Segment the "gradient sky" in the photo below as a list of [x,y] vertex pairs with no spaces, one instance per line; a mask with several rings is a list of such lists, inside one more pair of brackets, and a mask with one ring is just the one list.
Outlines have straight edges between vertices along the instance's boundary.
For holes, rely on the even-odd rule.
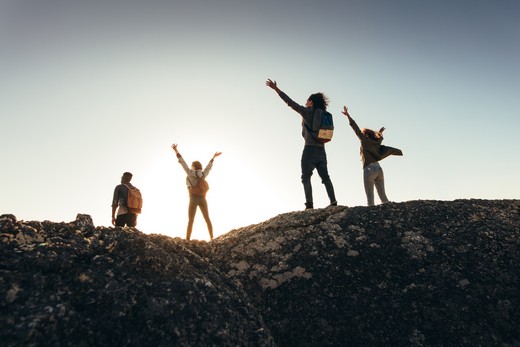
[[[330,98],[329,110],[335,115],[335,138],[327,146],[329,170],[340,206],[366,205],[359,154],[359,142],[340,111],[345,104],[360,127],[386,127],[384,144],[402,149],[405,155],[382,160],[389,200],[519,199],[520,97],[520,2],[515,0],[454,0],[232,1],[104,1],[0,0],[0,158],[0,213],[12,213],[22,220],[74,221],[77,213],[91,214],[96,226],[110,226],[112,192],[125,170],[134,173],[133,183],[144,193],[144,209],[137,226],[143,232],[185,237],[188,201],[183,171],[169,145],[176,143],[188,163],[196,159],[206,164],[216,150],[221,152],[208,179],[211,187],[207,197],[216,237],[236,228],[264,221],[279,214],[304,209],[304,196],[300,176],[300,160],[303,147],[299,117],[264,83],[268,77],[277,81],[280,88],[302,105],[311,93],[322,91]],[[315,208],[329,205],[325,190],[316,172],[313,178]],[[200,211],[196,218],[192,239],[209,239]]]

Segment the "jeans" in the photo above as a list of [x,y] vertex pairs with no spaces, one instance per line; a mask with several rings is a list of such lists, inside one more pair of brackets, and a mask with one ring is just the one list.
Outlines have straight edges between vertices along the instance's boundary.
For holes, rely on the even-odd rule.
[[366,166],[363,170],[363,175],[365,191],[366,193],[368,206],[374,206],[374,186],[375,186],[380,199],[383,204],[389,201],[386,195],[384,185],[384,174],[382,169],[378,162],[374,162]]
[[213,238],[213,230],[211,221],[209,215],[208,206],[206,198],[201,196],[190,195],[188,211],[188,223],[186,237],[187,240],[190,240],[191,235],[194,222],[196,211],[198,206],[201,211],[207,225],[211,241]]
[[329,176],[327,166],[327,159],[325,149],[324,147],[314,146],[305,146],[302,154],[301,165],[302,176],[301,177],[304,189],[306,202],[305,201],[306,208],[313,208],[313,198],[311,182],[311,178],[314,169],[316,169],[324,184],[331,203],[336,203],[336,200],[333,185]]

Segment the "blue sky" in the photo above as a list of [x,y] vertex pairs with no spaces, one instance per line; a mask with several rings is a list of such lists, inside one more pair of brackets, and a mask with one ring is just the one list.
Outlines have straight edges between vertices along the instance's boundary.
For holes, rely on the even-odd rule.
[[[385,144],[403,149],[404,157],[390,157],[381,162],[385,174],[387,195],[392,200],[517,199],[520,193],[518,152],[520,141],[516,133],[520,126],[520,2],[477,0],[468,1],[270,1],[93,1],[85,2],[0,0],[0,124],[1,130],[0,213],[12,213],[22,220],[71,221],[79,213],[91,214],[95,224],[109,226],[112,193],[124,171],[134,172],[133,183],[140,188],[146,201],[137,225],[141,231],[184,237],[187,220],[187,197],[183,172],[169,145],[177,143],[186,160],[207,162],[215,151],[222,151],[208,180],[211,187],[208,200],[216,237],[235,228],[257,223],[279,214],[305,208],[299,161],[303,147],[299,117],[264,84],[271,77],[293,99],[303,104],[311,93],[322,91],[331,99],[329,107],[335,118],[335,136],[327,148],[329,171],[340,205],[355,206],[365,205],[358,140],[340,111],[345,104],[360,127],[386,127]],[[316,173],[313,177],[315,207],[329,205],[325,191]],[[208,239],[201,214],[197,216],[192,239]]]

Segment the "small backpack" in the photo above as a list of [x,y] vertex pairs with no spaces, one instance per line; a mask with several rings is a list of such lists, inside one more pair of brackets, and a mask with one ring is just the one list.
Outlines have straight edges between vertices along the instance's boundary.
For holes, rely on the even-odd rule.
[[201,177],[198,182],[197,185],[193,186],[193,185],[189,179],[188,180],[191,186],[190,190],[189,188],[190,193],[194,195],[199,196],[205,197],[206,194],[209,189],[209,185],[207,181],[206,181],[204,177]]
[[140,214],[142,209],[143,201],[141,193],[139,189],[135,187],[131,186],[125,184],[125,185],[128,189],[127,207],[129,212],[133,214]]
[[314,135],[315,131],[313,131],[304,121],[304,125],[314,138],[317,141],[321,143],[326,143],[332,140],[334,127],[332,114],[324,110],[322,114],[320,126],[317,132],[317,136]]
[[318,136],[317,140],[320,142],[325,143],[331,141],[333,134],[333,130],[334,130],[332,114],[326,111],[323,111],[320,127],[318,131]]

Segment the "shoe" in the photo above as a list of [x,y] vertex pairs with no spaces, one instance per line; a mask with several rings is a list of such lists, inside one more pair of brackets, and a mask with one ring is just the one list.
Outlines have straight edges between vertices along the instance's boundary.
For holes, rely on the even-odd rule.
[[306,208],[305,209],[305,210],[312,209],[313,209],[313,203],[305,203]]
[[337,206],[337,201],[333,201],[335,202],[331,202],[329,206],[329,207],[333,206]]

